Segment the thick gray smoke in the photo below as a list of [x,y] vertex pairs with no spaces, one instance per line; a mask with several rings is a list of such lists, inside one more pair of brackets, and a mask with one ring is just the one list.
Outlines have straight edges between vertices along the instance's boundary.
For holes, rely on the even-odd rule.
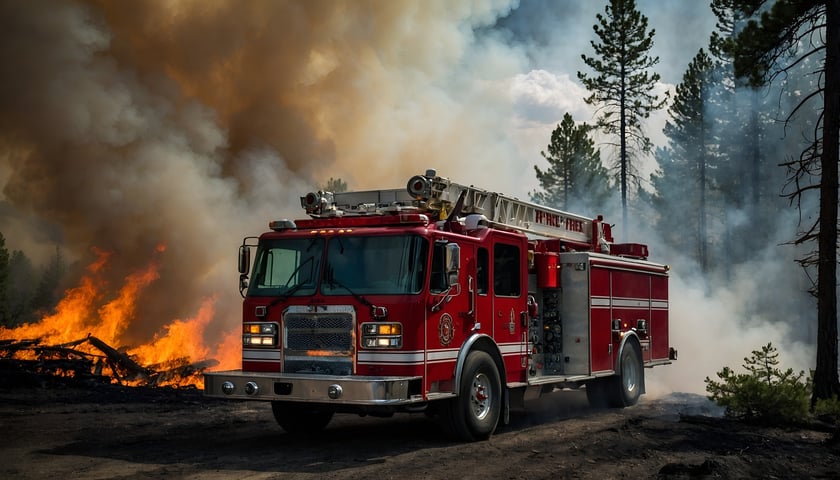
[[115,289],[126,275],[150,262],[158,245],[165,244],[160,277],[144,295],[138,322],[129,330],[140,341],[174,319],[194,315],[203,299],[217,294],[217,330],[234,330],[239,313],[235,266],[236,247],[244,235],[264,231],[269,219],[298,216],[297,197],[337,176],[355,188],[400,187],[412,175],[434,166],[456,178],[497,167],[494,173],[469,175],[472,180],[520,178],[524,173],[512,160],[515,146],[502,135],[512,120],[505,82],[523,68],[520,55],[488,37],[479,40],[472,31],[509,12],[511,1],[452,4],[448,2],[190,2],[19,2],[12,0],[0,2],[0,225],[10,247],[32,254],[61,244],[70,260],[90,261],[92,246],[114,252],[108,268]]

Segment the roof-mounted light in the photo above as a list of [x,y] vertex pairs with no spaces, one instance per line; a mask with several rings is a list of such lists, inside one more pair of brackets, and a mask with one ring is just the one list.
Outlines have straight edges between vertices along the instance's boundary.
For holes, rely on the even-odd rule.
[[281,232],[287,230],[293,230],[297,229],[296,225],[293,220],[283,219],[281,220],[275,220],[269,222],[269,227],[271,230]]
[[381,209],[381,213],[386,214],[414,213],[418,212],[420,208],[413,206],[405,206],[398,203],[394,203]]

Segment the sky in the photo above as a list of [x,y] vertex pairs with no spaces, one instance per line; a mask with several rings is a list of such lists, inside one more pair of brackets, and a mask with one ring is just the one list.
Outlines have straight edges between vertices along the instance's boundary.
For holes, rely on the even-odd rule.
[[[168,321],[193,315],[209,297],[216,300],[215,335],[236,327],[240,307],[234,258],[242,237],[264,231],[270,219],[302,217],[298,198],[334,178],[344,179],[351,189],[401,188],[411,176],[432,168],[455,181],[524,198],[538,185],[534,172],[553,130],[567,111],[578,121],[595,121],[576,73],[586,68],[579,55],[592,55],[593,26],[607,2],[590,0],[362,0],[142,1],[0,0],[0,228],[10,249],[19,249],[42,262],[60,245],[67,259],[84,265],[95,258],[94,248],[112,252],[110,270],[114,284],[153,259],[163,266],[138,316],[148,320],[127,333],[146,337]],[[716,22],[705,0],[638,0],[637,5],[656,32],[652,54],[659,57],[660,92],[672,90],[695,53],[706,45]],[[645,129],[655,144],[663,145],[664,110],[651,117]],[[642,173],[654,171],[654,161],[643,159]]]
[[[581,59],[581,55],[595,56],[590,42],[600,42],[592,27],[597,23],[596,14],[603,14],[606,2],[563,0],[533,0],[521,2],[520,6],[509,15],[499,20],[497,27],[511,32],[513,41],[524,46],[529,60],[526,70],[516,76],[512,89],[522,139],[519,147],[522,155],[526,157],[536,144],[545,149],[551,131],[567,111],[578,122],[594,123],[594,110],[582,100],[588,93],[577,78],[577,72],[593,74]],[[675,85],[679,84],[688,64],[701,47],[707,49],[709,37],[715,28],[716,19],[707,2],[696,0],[669,0],[663,1],[639,0],[636,8],[648,18],[649,28],[655,31],[654,41],[650,56],[660,58],[653,70],[662,76],[656,92],[673,91]],[[652,115],[646,125],[646,132],[656,146],[664,146],[666,141],[662,132],[668,112],[664,109]],[[640,166],[645,179],[657,166],[651,157],[641,159]],[[604,146],[602,153],[604,160],[614,159],[614,152]],[[539,157],[530,160],[542,167],[546,165]]]

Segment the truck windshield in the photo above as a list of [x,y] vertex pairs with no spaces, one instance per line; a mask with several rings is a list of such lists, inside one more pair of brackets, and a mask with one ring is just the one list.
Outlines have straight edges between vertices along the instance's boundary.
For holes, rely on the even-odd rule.
[[258,249],[249,287],[248,294],[253,296],[302,295],[312,295],[315,291],[325,242],[323,238],[288,239],[268,240],[260,243]]
[[325,274],[321,284],[321,292],[326,295],[371,294],[411,294],[421,292],[424,282],[428,248],[428,242],[422,237],[413,235],[407,236],[338,236],[330,239],[327,252]]

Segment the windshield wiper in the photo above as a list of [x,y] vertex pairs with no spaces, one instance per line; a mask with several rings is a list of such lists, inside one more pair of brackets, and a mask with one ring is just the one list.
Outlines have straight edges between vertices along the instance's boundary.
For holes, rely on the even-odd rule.
[[[266,315],[268,314],[268,310],[273,306],[282,301],[284,302],[305,285],[312,281],[314,266],[314,256],[310,256],[298,265],[288,278],[284,286],[285,291],[281,294],[280,294],[266,306]],[[311,266],[307,279],[295,284],[290,287],[289,284],[298,272],[307,264]]]
[[332,289],[337,286],[345,290],[349,293],[355,298],[363,304],[371,308],[376,308],[372,303],[362,296],[354,292],[348,287],[336,279],[332,269],[328,267],[328,274],[326,282]]

